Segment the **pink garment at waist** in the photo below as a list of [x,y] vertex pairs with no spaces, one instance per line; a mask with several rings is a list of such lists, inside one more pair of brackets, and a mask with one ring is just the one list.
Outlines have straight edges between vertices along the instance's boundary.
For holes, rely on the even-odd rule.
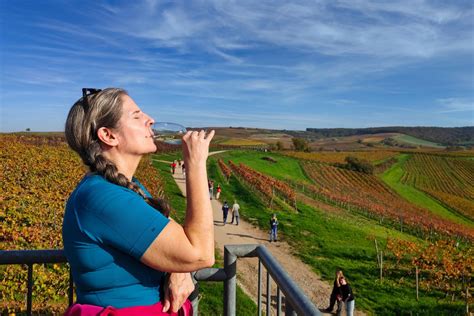
[[193,312],[191,301],[186,300],[182,307],[177,313],[165,312],[162,311],[163,307],[161,302],[153,305],[145,306],[139,306],[123,308],[116,308],[109,306],[104,308],[99,306],[84,304],[74,304],[67,309],[64,316],[136,316],[142,315],[145,316],[192,316]]

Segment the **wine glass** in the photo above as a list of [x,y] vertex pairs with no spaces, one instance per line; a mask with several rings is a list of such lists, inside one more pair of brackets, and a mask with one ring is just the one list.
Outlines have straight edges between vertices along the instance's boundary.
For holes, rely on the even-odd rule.
[[180,144],[182,136],[186,133],[186,128],[178,123],[166,122],[155,122],[151,127],[154,135],[154,139],[170,144]]

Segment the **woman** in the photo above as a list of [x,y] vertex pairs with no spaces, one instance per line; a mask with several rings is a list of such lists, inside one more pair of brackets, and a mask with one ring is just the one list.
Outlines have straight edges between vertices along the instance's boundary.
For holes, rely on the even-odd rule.
[[[65,252],[71,267],[77,294],[77,303],[104,307],[111,306],[118,308],[138,306],[154,306],[175,312],[180,308],[193,288],[192,281],[188,272],[212,266],[214,262],[214,244],[212,211],[206,184],[207,177],[206,166],[209,144],[214,134],[213,130],[206,136],[203,131],[187,132],[182,138],[183,156],[188,169],[187,186],[187,207],[184,228],[157,210],[166,211],[164,203],[152,198],[138,180],[133,177],[142,156],[156,151],[151,126],[155,121],[143,112],[123,89],[109,88],[104,90],[83,89],[83,97],[74,104],[68,115],[65,128],[66,139],[70,147],[78,153],[89,170],[69,198],[66,207],[63,224],[63,239]],[[170,295],[166,295],[161,287],[165,272],[171,273],[169,280]],[[158,304],[163,293],[165,297],[162,307]]]
[[[346,309],[346,315],[349,316],[353,316],[354,314],[355,304],[355,300],[350,286],[347,282],[343,275],[342,277],[339,278],[341,301],[344,302]],[[343,309],[338,309],[338,311],[337,315],[342,315],[341,310]]]
[[336,272],[332,291],[330,297],[330,302],[329,307],[324,310],[324,312],[331,313],[337,300],[337,313],[339,313],[342,307],[341,306],[341,302],[340,302],[342,298],[340,291],[340,283],[339,281],[341,277],[344,278],[343,271],[339,269]]
[[220,196],[222,190],[220,184],[218,184],[217,187],[216,195],[216,199],[219,200]]
[[270,220],[270,242],[275,241],[276,243],[277,239],[277,234],[278,224],[279,224],[277,219],[276,214],[273,214],[272,218]]

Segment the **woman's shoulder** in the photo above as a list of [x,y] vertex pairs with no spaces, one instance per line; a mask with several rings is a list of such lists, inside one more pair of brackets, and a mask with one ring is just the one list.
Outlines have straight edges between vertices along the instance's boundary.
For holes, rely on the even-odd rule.
[[85,201],[91,201],[115,199],[119,196],[135,195],[134,192],[129,189],[110,182],[101,176],[96,174],[91,174],[86,176],[84,180],[80,184],[77,189],[77,199]]

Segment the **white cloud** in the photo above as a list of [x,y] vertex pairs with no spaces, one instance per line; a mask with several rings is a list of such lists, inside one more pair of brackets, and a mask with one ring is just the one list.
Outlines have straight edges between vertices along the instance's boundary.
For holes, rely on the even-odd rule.
[[[442,106],[442,109],[437,112],[439,113],[462,112],[470,112],[471,114],[471,119],[474,114],[474,100],[472,99],[460,98],[445,98],[441,99],[438,99],[436,102]],[[474,124],[474,122],[471,121],[471,124]]]

